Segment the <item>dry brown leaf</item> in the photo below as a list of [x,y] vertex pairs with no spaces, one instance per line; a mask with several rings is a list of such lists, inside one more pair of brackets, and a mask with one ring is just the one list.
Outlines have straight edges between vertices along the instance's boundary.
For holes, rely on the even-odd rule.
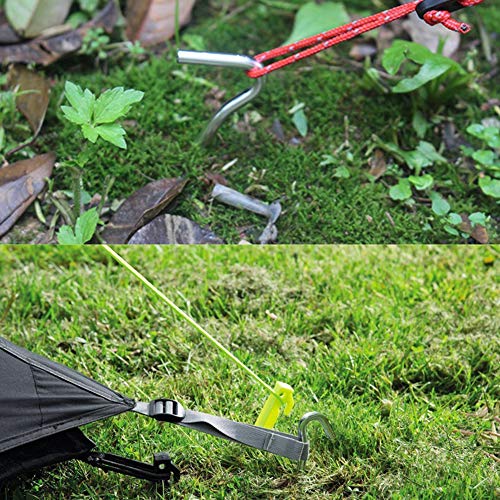
[[[143,46],[151,46],[165,41],[169,39],[175,34],[176,18],[176,0],[128,0],[127,5],[127,27],[126,34],[128,39],[132,41],[140,41]],[[187,24],[191,18],[191,12],[196,0],[183,0],[179,2],[179,22],[181,26]]]
[[130,237],[146,224],[157,216],[171,204],[179,195],[187,184],[187,180],[176,178],[178,179],[164,179],[150,183],[137,191],[129,198],[124,202],[106,227],[102,235],[106,242],[112,244],[123,244],[127,243]]
[[8,75],[8,83],[11,88],[17,88],[20,93],[16,99],[16,105],[20,112],[25,116],[29,123],[35,137],[38,136],[43,124],[49,103],[50,85],[44,76],[28,69],[24,66],[17,65],[10,68]]
[[18,162],[0,169],[0,237],[7,233],[21,216],[34,201],[44,188],[46,183],[46,179],[50,177],[55,163],[55,154],[49,153]]
[[387,170],[387,165],[385,156],[383,150],[375,149],[374,155],[370,158],[369,163],[370,168],[369,175],[373,176],[376,181],[385,174]]
[[166,214],[157,218],[137,232],[130,240],[128,244],[174,244],[178,245],[189,244],[224,244],[224,241],[209,230],[201,227],[197,224],[190,220],[182,217],[174,216]]

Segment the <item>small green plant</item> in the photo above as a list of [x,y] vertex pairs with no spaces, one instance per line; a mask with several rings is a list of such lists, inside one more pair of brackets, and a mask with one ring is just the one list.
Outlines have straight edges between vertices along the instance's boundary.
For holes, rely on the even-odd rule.
[[397,81],[394,85],[388,86],[380,72],[367,63],[365,70],[364,85],[386,93],[391,92],[397,94],[410,94],[412,107],[412,125],[419,138],[423,139],[432,124],[431,118],[435,117],[440,109],[456,100],[458,96],[468,89],[469,85],[473,79],[473,75],[464,70],[460,64],[417,43],[397,39],[384,53],[382,59],[382,65],[389,76]]
[[467,129],[468,134],[481,141],[481,149],[474,149],[470,147],[462,146],[462,150],[465,155],[473,159],[478,173],[478,185],[484,194],[496,199],[500,198],[500,162],[499,158],[500,142],[500,127],[490,126],[485,126],[481,124],[472,124]]
[[[79,126],[85,139],[95,145],[99,139],[123,149],[127,149],[127,144],[125,138],[126,134],[125,130],[117,121],[128,114],[134,104],[143,100],[144,93],[133,89],[125,90],[122,86],[105,91],[98,99],[89,89],[84,89],[68,81],[65,86],[66,96],[71,106],[61,106],[64,116],[69,121]],[[102,205],[94,213],[94,209],[82,215],[82,177],[84,169],[91,157],[91,151],[85,146],[77,155],[75,159],[66,162],[65,166],[71,170],[73,175],[73,196],[74,206],[73,213],[69,215],[74,226],[63,226],[58,233],[58,241],[62,244],[83,244],[91,240],[95,233]]]
[[61,107],[66,119],[80,126],[84,137],[92,143],[96,143],[99,137],[106,141],[123,149],[128,148],[125,139],[126,133],[122,126],[115,122],[129,113],[131,106],[143,100],[144,93],[136,90],[126,90],[122,87],[107,90],[98,98],[87,88],[84,92],[79,86],[67,81],[65,88],[66,96],[71,105]]
[[69,226],[62,226],[58,233],[58,242],[62,245],[83,245],[90,241],[94,236],[99,220],[99,214],[96,208],[89,210],[80,216],[77,220],[74,229]]

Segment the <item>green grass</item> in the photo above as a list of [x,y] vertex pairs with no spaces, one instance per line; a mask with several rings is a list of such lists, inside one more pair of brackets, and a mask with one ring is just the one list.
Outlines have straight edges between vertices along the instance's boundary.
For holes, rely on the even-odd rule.
[[[279,429],[294,433],[301,414],[317,409],[330,417],[336,437],[331,443],[316,428],[311,431],[312,455],[305,472],[298,472],[294,463],[166,424],[162,426],[131,413],[86,428],[101,449],[148,461],[154,452],[168,450],[185,474],[171,492],[171,498],[332,498],[346,496],[370,498],[495,498],[498,494],[498,438],[490,431],[499,414],[498,251],[491,248],[403,247],[200,248],[121,248],[122,254],[268,382],[285,381],[295,388],[297,405],[291,418],[280,417]],[[123,393],[146,401],[158,397],[176,398],[190,408],[220,414],[245,422],[254,422],[267,394],[228,362],[98,248],[68,248],[0,247],[0,332],[10,340],[78,370]],[[1,498],[169,498],[168,490],[114,474],[105,475],[81,463],[71,463],[18,479],[6,486]],[[475,413],[487,407],[486,414]]]
[[[393,140],[393,131],[397,130],[405,147],[412,148],[419,142],[410,126],[409,97],[399,95],[388,96],[361,89],[361,74],[348,63],[349,43],[312,61],[272,75],[263,94],[245,112],[257,111],[263,118],[249,133],[239,132],[230,122],[223,127],[220,138],[208,149],[200,148],[195,142],[213,113],[204,104],[207,87],[174,76],[173,72],[182,69],[176,62],[174,49],[137,65],[127,59],[118,64],[111,62],[96,68],[90,59],[73,59],[47,70],[56,82],[41,145],[44,150],[55,149],[60,161],[75,157],[82,148],[82,138],[75,126],[66,122],[58,110],[65,80],[69,79],[97,93],[106,88],[121,85],[146,91],[145,100],[132,111],[128,125],[129,150],[123,153],[103,143],[95,147],[84,177],[85,186],[91,194],[102,192],[105,176],[112,175],[117,179],[111,194],[112,199],[123,199],[152,179],[182,176],[191,180],[174,212],[209,226],[230,243],[239,242],[241,229],[251,226],[250,237],[256,237],[266,224],[262,219],[216,203],[212,206],[207,201],[209,190],[202,181],[204,174],[212,170],[220,172],[223,165],[238,157],[238,163],[225,173],[233,188],[243,191],[253,184],[264,185],[266,189],[253,193],[267,201],[282,199],[284,212],[278,224],[281,243],[436,243],[461,241],[447,233],[433,217],[430,206],[419,204],[415,210],[389,200],[387,183],[370,181],[367,152],[375,132],[385,141]],[[237,16],[226,16],[226,2],[202,2],[195,10],[194,20],[184,33],[201,36],[208,50],[251,54],[280,44],[290,33],[293,22],[293,12],[265,6],[265,2],[235,2],[242,9]],[[470,213],[480,211],[493,215],[498,206],[470,184],[467,175],[457,170],[450,156],[450,164],[434,168],[432,173],[456,212]],[[308,138],[298,146],[282,145],[270,132],[273,120],[280,119],[288,139],[298,135],[287,112],[297,101],[305,102],[310,128]],[[241,72],[216,68],[186,68],[186,75],[202,77],[227,92],[228,99],[249,84]],[[461,97],[462,107],[451,107],[445,111],[460,129],[491,114],[480,110],[482,99],[471,94]],[[338,165],[348,165],[351,179],[335,179],[332,166],[321,167],[322,155],[333,153],[345,140],[344,116],[349,119],[352,162],[348,162],[344,154],[338,154]],[[494,31],[495,8],[486,3],[478,8],[490,30]],[[373,12],[381,8],[365,0],[349,4],[350,12]],[[69,188],[71,183],[67,170],[60,168],[55,175],[55,189]],[[427,138],[439,147],[442,138],[431,133]],[[174,120],[175,113],[190,120],[180,123]],[[288,4],[301,5],[302,1],[294,0]],[[490,88],[490,98],[498,94]],[[432,228],[425,230],[429,221]]]

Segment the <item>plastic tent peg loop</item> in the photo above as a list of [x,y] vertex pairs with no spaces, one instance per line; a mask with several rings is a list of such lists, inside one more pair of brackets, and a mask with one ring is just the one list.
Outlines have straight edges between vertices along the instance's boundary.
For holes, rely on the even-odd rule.
[[[256,68],[261,69],[263,65],[249,56],[229,54],[178,50],[178,62],[182,64],[191,64],[235,68],[246,70],[250,70]],[[200,143],[204,145],[208,145],[215,135],[217,131],[230,115],[234,113],[250,102],[258,96],[264,87],[265,79],[266,78],[262,77],[255,80],[254,85],[223,105],[219,111],[215,114],[207,126],[200,139]]]
[[274,428],[279,417],[281,408],[284,407],[283,412],[285,416],[289,416],[294,408],[293,389],[290,385],[281,382],[277,382],[274,388],[274,392],[280,396],[279,400],[273,393],[269,396],[256,422],[256,426],[270,429]]
[[[312,422],[316,422],[320,423],[323,428],[325,433],[330,440],[334,441],[334,433],[333,428],[331,424],[326,416],[318,412],[309,412],[302,417],[299,423],[298,428],[298,438],[304,442],[308,442],[307,430],[309,426]],[[306,463],[305,461],[299,461],[299,469],[303,469]]]

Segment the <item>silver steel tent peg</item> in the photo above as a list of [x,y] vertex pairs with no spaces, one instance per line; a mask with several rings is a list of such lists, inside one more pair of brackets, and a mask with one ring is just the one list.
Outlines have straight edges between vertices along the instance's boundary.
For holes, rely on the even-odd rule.
[[[240,55],[218,53],[178,50],[178,62],[182,64],[189,64],[204,65],[233,68],[248,70],[255,68],[262,68],[262,64],[248,56]],[[220,127],[229,116],[250,102],[260,94],[265,82],[265,77],[255,79],[255,84],[251,87],[223,105],[219,111],[212,118],[202,135],[200,141],[203,145],[207,145],[213,138]]]
[[[323,428],[325,433],[330,440],[334,441],[334,432],[332,427],[327,417],[319,412],[309,412],[302,417],[299,423],[298,428],[298,438],[304,442],[308,442],[307,430],[309,426],[312,422],[316,422],[320,423]],[[299,469],[303,469],[306,463],[305,461],[299,461]]]

